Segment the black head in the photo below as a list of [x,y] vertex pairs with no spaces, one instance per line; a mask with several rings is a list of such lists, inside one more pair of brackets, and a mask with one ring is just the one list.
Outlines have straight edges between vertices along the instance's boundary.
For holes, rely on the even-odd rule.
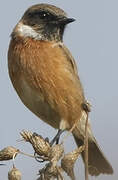
[[39,4],[31,7],[25,12],[20,22],[24,23],[22,24],[31,27],[35,32],[40,34],[39,39],[46,40],[62,41],[63,37],[64,30],[66,25],[74,21],[75,20],[71,18],[67,18],[67,16],[65,12],[61,9],[55,6],[47,4]]

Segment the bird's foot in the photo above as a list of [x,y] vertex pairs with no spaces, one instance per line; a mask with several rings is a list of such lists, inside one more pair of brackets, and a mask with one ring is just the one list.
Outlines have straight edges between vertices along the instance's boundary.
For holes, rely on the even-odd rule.
[[37,155],[37,153],[35,151],[34,156],[36,161],[42,163],[49,160],[48,159],[47,157]]
[[52,140],[50,143],[50,147],[51,146],[56,142],[57,145],[59,143],[60,135],[66,130],[63,130],[59,129],[56,135]]

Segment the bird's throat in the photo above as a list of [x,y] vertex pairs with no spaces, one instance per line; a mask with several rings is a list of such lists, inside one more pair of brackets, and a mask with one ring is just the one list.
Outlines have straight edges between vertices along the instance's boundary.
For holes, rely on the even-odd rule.
[[15,37],[20,36],[24,38],[29,37],[37,40],[50,41],[62,42],[63,39],[64,27],[57,27],[59,26],[53,27],[53,25],[48,25],[50,24],[43,26],[45,27],[38,27],[26,25],[21,22],[19,22],[14,29],[13,34],[12,32],[12,37]]

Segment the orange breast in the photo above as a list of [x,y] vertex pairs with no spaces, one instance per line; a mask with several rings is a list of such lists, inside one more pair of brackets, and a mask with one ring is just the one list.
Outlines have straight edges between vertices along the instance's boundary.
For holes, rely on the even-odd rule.
[[64,51],[63,46],[58,45],[53,42],[48,42],[32,40],[33,39],[28,38],[24,40],[20,38],[16,40],[12,40],[9,49],[8,58],[9,72],[13,85],[24,104],[33,112],[49,124],[58,129],[61,118],[67,121],[70,127],[72,126],[74,122],[80,118],[81,114],[81,105],[84,100],[83,91],[81,87],[81,84],[73,68],[71,63],[70,56]]

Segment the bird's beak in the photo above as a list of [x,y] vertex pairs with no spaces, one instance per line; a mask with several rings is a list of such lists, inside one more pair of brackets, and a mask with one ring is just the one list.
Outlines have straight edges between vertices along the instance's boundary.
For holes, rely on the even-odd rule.
[[58,24],[64,24],[65,25],[75,21],[75,19],[73,18],[69,18],[63,17],[65,18],[60,18],[58,22],[60,23]]

